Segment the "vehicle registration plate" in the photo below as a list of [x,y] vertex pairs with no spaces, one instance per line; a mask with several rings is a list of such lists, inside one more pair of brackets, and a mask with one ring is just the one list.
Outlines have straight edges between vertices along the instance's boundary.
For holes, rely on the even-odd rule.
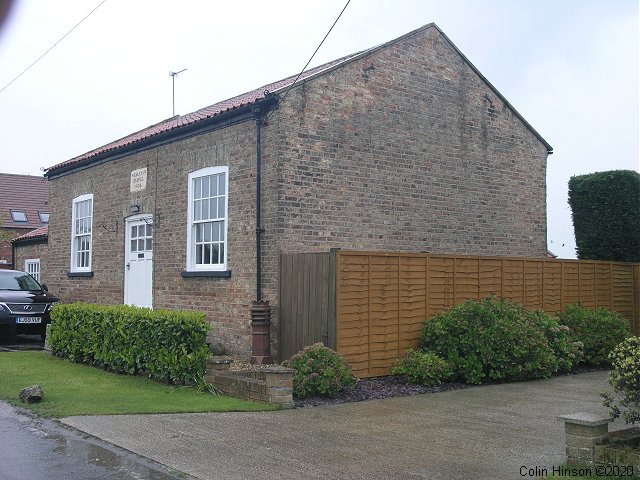
[[16,323],[21,324],[38,324],[42,322],[42,317],[17,317],[16,319]]

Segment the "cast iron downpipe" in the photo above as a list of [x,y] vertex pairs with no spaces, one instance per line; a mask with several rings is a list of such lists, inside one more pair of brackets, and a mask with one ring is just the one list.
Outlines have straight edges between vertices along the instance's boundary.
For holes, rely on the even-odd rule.
[[262,300],[261,279],[261,236],[264,231],[261,225],[261,129],[263,118],[263,111],[259,105],[253,108],[256,125],[256,236],[256,300],[252,303],[251,308],[252,348],[251,363],[259,365],[272,363],[270,351],[270,328],[271,324],[270,319],[271,309],[268,301]]
[[262,111],[260,106],[256,106],[253,110],[256,123],[256,231],[256,301],[262,300],[261,283],[261,236],[264,231],[261,225],[261,135]]

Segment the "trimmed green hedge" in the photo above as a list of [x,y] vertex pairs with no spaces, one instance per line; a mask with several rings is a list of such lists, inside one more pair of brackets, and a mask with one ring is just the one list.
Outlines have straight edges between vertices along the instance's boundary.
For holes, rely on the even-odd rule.
[[630,170],[615,170],[571,177],[569,181],[569,203],[571,208],[577,248],[577,257],[582,259],[611,260],[615,261],[634,262],[640,261],[640,189],[640,173]]
[[176,384],[200,384],[204,377],[209,354],[206,338],[210,325],[204,321],[204,313],[164,310],[152,310],[124,305],[114,306],[77,303],[56,305],[51,312],[52,323],[49,334],[49,344],[54,355],[80,363],[86,363],[119,373],[134,374],[143,373],[152,378]]

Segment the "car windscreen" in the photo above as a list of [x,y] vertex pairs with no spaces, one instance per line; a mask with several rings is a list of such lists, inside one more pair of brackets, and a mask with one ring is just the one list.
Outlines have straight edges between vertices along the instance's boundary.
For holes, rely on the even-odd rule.
[[26,273],[18,273],[14,274],[0,274],[0,290],[23,291],[37,291],[41,290],[41,287],[35,279],[30,275]]

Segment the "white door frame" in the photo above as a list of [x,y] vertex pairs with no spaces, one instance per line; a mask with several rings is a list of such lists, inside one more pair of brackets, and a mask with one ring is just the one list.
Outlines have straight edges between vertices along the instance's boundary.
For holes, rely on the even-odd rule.
[[[129,304],[153,308],[152,302],[153,296],[153,245],[154,247],[152,222],[153,216],[149,213],[133,215],[125,219],[125,247],[124,270],[124,304]],[[133,257],[131,245],[132,229],[135,223],[135,227],[142,226],[146,226],[146,238],[140,239],[143,243],[149,240],[151,244],[149,249],[148,241],[144,247],[138,251],[138,246],[134,251],[137,257],[151,262],[151,267],[148,273],[148,290],[144,291],[141,299],[140,290],[133,293],[129,287],[129,276],[131,273],[131,264]]]

